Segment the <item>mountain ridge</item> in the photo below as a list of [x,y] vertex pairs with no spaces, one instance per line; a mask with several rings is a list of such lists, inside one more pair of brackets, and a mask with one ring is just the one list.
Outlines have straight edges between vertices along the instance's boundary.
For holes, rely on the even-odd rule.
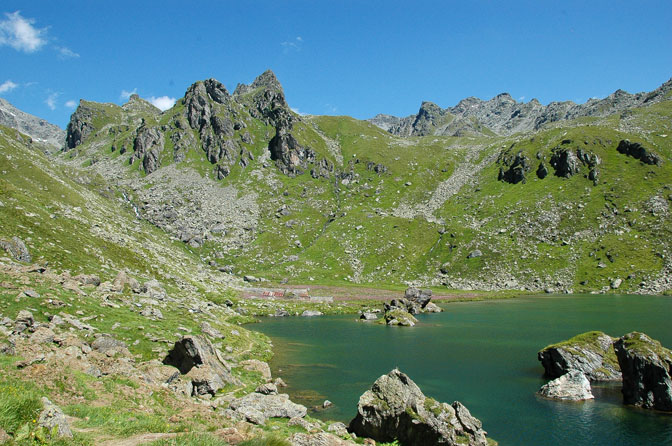
[[[550,124],[582,117],[604,117],[617,112],[656,103],[665,98],[672,89],[672,78],[653,91],[632,94],[620,89],[603,99],[592,98],[582,104],[577,104],[571,101],[555,101],[543,106],[536,98],[526,102],[518,102],[507,93],[501,93],[487,101],[472,96],[461,100],[454,106],[443,109],[432,102],[424,101],[418,113],[404,118],[381,114],[367,120],[396,136],[425,136],[429,135],[462,136],[469,134],[485,134],[489,131],[499,136],[508,136],[515,133],[536,130]],[[476,118],[478,125],[468,121]],[[479,130],[478,123],[485,128]]]

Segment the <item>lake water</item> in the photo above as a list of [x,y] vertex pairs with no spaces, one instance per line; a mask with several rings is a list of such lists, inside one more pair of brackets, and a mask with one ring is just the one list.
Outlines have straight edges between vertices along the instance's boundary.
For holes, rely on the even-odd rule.
[[426,395],[443,402],[462,401],[482,422],[486,431],[503,446],[524,445],[672,445],[672,415],[622,406],[620,385],[593,385],[595,400],[576,403],[550,401],[534,395],[544,382],[543,368],[537,359],[537,351],[549,344],[567,339],[582,332],[599,330],[616,337],[632,331],[645,332],[668,348],[672,347],[672,298],[644,296],[576,296],[548,296],[497,301],[454,303],[444,305],[445,313],[419,316],[420,323],[414,327],[389,327],[356,321],[355,316],[325,316],[317,318],[269,318],[251,328],[267,334],[273,339],[275,356],[271,364],[274,376],[282,377],[289,386],[285,390],[296,401],[311,407],[320,405],[326,398],[335,404],[332,408],[311,413],[314,417],[347,422],[354,417],[359,396],[381,375],[396,367],[410,376]]

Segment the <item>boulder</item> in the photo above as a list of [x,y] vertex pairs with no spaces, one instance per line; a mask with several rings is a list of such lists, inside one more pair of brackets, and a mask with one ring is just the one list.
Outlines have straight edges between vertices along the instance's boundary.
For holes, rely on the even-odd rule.
[[4,249],[13,259],[20,262],[29,263],[33,260],[28,249],[22,239],[15,236],[10,240],[0,240],[0,248]]
[[579,160],[574,152],[566,148],[555,148],[550,161],[551,166],[555,169],[555,176],[568,178],[579,172],[581,165]]
[[396,307],[392,307],[391,309],[386,311],[384,315],[384,318],[386,325],[414,326],[418,322],[416,318],[410,313],[403,309]]
[[438,402],[425,396],[416,384],[407,375],[395,369],[377,379],[370,390],[366,391],[359,399],[357,416],[349,423],[348,430],[360,437],[369,437],[378,442],[390,442],[397,440],[405,446],[448,445],[466,444],[482,446],[487,445],[486,433],[482,428],[480,421],[473,417],[461,403],[455,401],[452,405]]
[[583,373],[591,381],[615,381],[621,379],[620,369],[613,348],[614,339],[602,332],[594,331],[578,335],[566,341],[551,345],[538,352],[538,358],[544,367],[546,377],[557,378],[572,370],[577,370]]
[[314,317],[323,315],[323,313],[319,311],[315,310],[306,310],[300,315],[303,317]]
[[213,394],[227,383],[237,384],[237,379],[231,374],[230,369],[221,358],[219,354],[210,341],[201,336],[186,335],[176,342],[173,348],[163,360],[163,364],[175,367],[184,375],[191,379],[192,385],[192,394],[196,395]]
[[657,341],[642,333],[632,332],[620,338],[613,344],[623,375],[623,385],[622,390],[624,403],[650,409],[665,411],[672,411],[672,351],[664,347]]
[[578,370],[570,370],[569,372],[549,382],[541,387],[539,394],[545,397],[555,399],[573,401],[585,400],[594,398],[591,391],[590,383],[584,374]]
[[416,304],[412,306],[418,306],[423,309],[430,303],[432,292],[430,289],[426,289],[422,290],[412,287],[405,290],[405,298],[414,304]]
[[268,395],[278,394],[278,390],[276,385],[272,383],[266,383],[259,386],[255,389],[255,392],[263,394]]
[[14,322],[14,327],[13,332],[18,334],[33,328],[35,323],[32,313],[26,310],[20,310]]
[[378,318],[376,314],[371,312],[363,312],[360,316],[360,320],[364,320],[368,321],[373,320],[377,320]]
[[116,339],[111,336],[106,334],[102,334],[95,339],[91,345],[92,349],[108,356],[113,356],[116,354],[121,354],[126,356],[130,356],[130,353],[125,343]]
[[57,432],[57,437],[63,437],[72,438],[73,436],[68,423],[63,412],[60,408],[49,401],[46,397],[42,397],[41,400],[43,408],[42,412],[41,412],[37,421],[37,426],[45,428],[49,432]]
[[468,254],[467,259],[476,258],[480,257],[483,255],[481,251],[477,249],[472,251]]
[[[307,413],[307,407],[292,402],[287,394],[273,394],[251,393],[241,398],[235,399],[230,403],[230,409],[240,418],[247,419],[256,424],[264,424],[267,418],[284,418],[305,417]],[[255,419],[250,419],[249,414],[254,414]]]
[[254,359],[249,360],[245,360],[240,363],[246,371],[254,371],[259,372],[264,379],[269,380],[272,378],[270,366],[265,362]]

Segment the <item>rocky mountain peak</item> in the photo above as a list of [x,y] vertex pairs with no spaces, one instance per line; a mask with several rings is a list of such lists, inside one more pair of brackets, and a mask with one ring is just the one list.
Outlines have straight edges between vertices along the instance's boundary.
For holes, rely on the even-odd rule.
[[65,132],[57,126],[50,123],[45,120],[21,111],[4,99],[0,98],[0,124],[8,127],[13,128],[37,141],[53,147],[61,147],[65,138]]
[[256,78],[251,85],[252,89],[261,87],[270,88],[282,91],[282,87],[280,83],[275,75],[271,69],[267,70]]

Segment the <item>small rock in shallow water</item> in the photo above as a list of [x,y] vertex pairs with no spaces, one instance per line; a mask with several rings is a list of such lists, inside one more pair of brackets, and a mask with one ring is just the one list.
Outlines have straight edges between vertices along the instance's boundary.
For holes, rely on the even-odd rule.
[[591,391],[590,383],[583,373],[577,370],[572,370],[560,377],[553,380],[541,387],[539,394],[545,397],[555,399],[571,401],[580,401],[594,398]]

